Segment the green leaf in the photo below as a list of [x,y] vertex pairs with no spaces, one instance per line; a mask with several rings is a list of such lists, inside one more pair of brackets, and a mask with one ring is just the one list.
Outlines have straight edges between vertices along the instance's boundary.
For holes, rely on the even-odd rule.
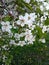
[[21,13],[22,14],[26,13],[25,12],[25,10],[23,10],[23,8],[19,6],[17,6],[17,11]]
[[37,1],[31,0],[30,3],[34,5],[38,5]]
[[36,13],[42,14],[41,13],[41,12],[40,8],[38,8],[36,9]]
[[49,25],[49,18],[47,18],[44,22],[45,25]]
[[37,34],[38,38],[41,38],[43,35],[42,30],[38,25],[36,28],[37,32],[38,30]]
[[0,30],[2,26],[0,23]]
[[10,65],[11,61],[13,57],[12,55],[9,55],[5,62],[5,65]]
[[8,15],[6,16],[1,20],[6,21],[12,21],[13,19],[13,17]]
[[23,41],[24,39],[24,37],[20,37],[20,40]]
[[10,30],[14,33],[18,33],[18,29],[11,28],[13,29]]
[[23,3],[29,10],[33,11],[33,9],[30,5],[30,4],[23,2]]

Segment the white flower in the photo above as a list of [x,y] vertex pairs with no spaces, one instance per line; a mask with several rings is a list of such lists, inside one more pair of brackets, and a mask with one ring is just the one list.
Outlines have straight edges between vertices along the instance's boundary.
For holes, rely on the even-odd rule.
[[26,45],[25,41],[18,41],[20,42],[16,45],[20,46],[18,45],[22,46]]
[[41,22],[40,27],[43,28],[43,24]]
[[38,17],[37,16],[35,13],[30,13],[31,20],[34,21],[36,20],[34,19]]
[[34,30],[35,26],[35,25],[30,24],[29,27],[29,29]]
[[21,33],[20,36],[21,37],[25,36],[25,33]]
[[3,62],[5,62],[7,57],[4,55],[3,56],[3,60],[2,58]]
[[5,50],[6,50],[10,49],[8,47],[7,49],[8,45],[4,45],[1,47]]
[[44,22],[47,18],[45,15],[41,17],[41,22]]
[[19,20],[15,22],[17,23],[17,24],[22,26],[23,27],[26,23],[28,26],[34,23],[35,19],[36,18],[38,17],[34,14],[36,13],[29,13],[31,14],[25,13],[25,16],[20,15],[19,18]]
[[49,32],[49,28],[47,28],[47,32]]
[[40,6],[40,10],[43,11],[44,9],[44,8],[41,4]]
[[37,18],[37,14],[36,16],[35,13],[31,13],[29,14],[27,13],[26,12],[24,17],[28,19],[28,20],[35,21],[35,18]]
[[44,2],[46,0],[35,0],[39,2]]
[[27,41],[31,43],[33,43],[34,40],[35,42],[35,38],[32,34],[30,29],[29,31],[28,28],[25,33],[25,39],[26,43]]
[[14,36],[16,40],[20,40],[20,34],[16,33],[15,34]]
[[21,14],[19,17],[19,20],[15,22],[17,23],[17,24],[22,26],[22,28],[25,24],[26,20]]
[[42,30],[43,34],[46,30],[47,32],[47,26],[43,26]]
[[27,23],[28,27],[29,27],[34,23],[30,20],[28,20]]
[[10,40],[9,44],[11,44],[16,45],[15,40]]
[[49,4],[47,4],[46,9],[49,10]]
[[32,35],[28,34],[25,36],[25,41],[29,41],[32,40]]
[[49,3],[45,2],[43,2],[44,7],[45,5],[46,10],[49,10]]
[[30,3],[30,0],[23,0],[27,3]]
[[47,31],[49,34],[49,24],[47,27]]
[[30,41],[32,39],[32,35],[31,30],[29,30],[27,29],[25,33],[25,41]]
[[47,15],[48,16],[49,15],[48,12],[44,12],[45,17]]
[[41,41],[43,43],[47,42],[44,40],[46,39],[39,39],[39,41]]
[[11,30],[9,30],[13,27],[9,24],[11,23],[7,21],[8,22],[1,22],[2,26],[2,31],[5,32],[9,32],[10,34]]
[[32,34],[31,31],[32,30],[26,29],[25,31],[25,35],[30,34]]
[[11,33],[8,34],[9,37],[12,37],[13,35],[12,31]]
[[32,23],[32,18],[27,12],[24,17],[26,20],[25,24],[29,25],[27,26],[32,25],[33,21]]

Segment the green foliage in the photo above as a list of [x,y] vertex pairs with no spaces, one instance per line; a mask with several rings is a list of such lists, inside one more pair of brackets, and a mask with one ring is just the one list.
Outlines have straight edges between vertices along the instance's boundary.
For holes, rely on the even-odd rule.
[[13,29],[12,27],[11,31],[14,33],[18,33],[18,29]]
[[[26,65],[24,64],[29,65],[33,65],[31,64],[36,65],[48,65],[49,63],[49,46],[48,48],[46,44],[38,43],[33,44],[35,45],[27,45],[22,47],[20,46],[13,46],[13,45],[9,47],[11,48],[7,51],[4,51],[2,48],[3,53],[1,53],[7,56],[6,62],[5,63],[1,61],[0,62],[1,65],[3,64],[8,65]],[[10,51],[10,52],[9,53],[9,51]]]
[[49,25],[49,18],[47,18],[44,22],[45,25]]
[[16,10],[21,14],[27,12],[32,12],[33,10],[32,6],[30,4],[26,3],[22,0],[18,1],[19,0],[15,0],[17,1],[15,2],[18,6]]
[[36,28],[37,32],[37,38],[42,38],[43,35],[42,30],[41,28],[37,26]]
[[12,21],[13,19],[13,17],[9,15],[6,16],[1,19],[4,21]]
[[[11,46],[9,55],[7,59],[6,60],[6,64],[9,65],[33,65],[31,64],[36,65],[48,65],[49,63],[48,59],[49,61],[49,52],[48,54],[49,50],[49,47],[48,47],[44,44],[37,43],[33,45],[27,45],[22,47],[18,46],[19,47],[15,46]],[[8,55],[7,52],[6,55]]]

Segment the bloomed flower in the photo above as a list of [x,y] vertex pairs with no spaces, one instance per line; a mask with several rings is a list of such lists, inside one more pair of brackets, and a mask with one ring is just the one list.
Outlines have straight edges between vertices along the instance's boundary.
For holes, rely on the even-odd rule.
[[15,33],[14,37],[16,40],[20,40],[20,34],[16,33]]
[[39,39],[40,42],[45,43],[46,42],[44,38],[43,39]]
[[37,18],[37,14],[36,16],[35,13],[31,13],[29,14],[27,13],[26,12],[24,17],[28,19],[28,20],[35,21],[35,18]]
[[30,3],[30,0],[23,0],[27,3]]
[[25,24],[26,20],[21,14],[19,17],[19,20],[15,22],[17,23],[17,24],[22,26],[22,28]]
[[25,33],[25,39],[26,43],[27,41],[31,43],[34,41],[35,41],[35,37],[32,35],[31,30],[29,30],[27,29]]
[[10,22],[1,22],[2,26],[2,30],[3,32],[7,32],[10,33],[12,31],[10,30],[12,27],[10,24]]
[[47,26],[43,26],[42,30],[43,34],[46,30],[47,32]]
[[19,46],[19,45],[22,46],[26,45],[25,41],[18,41],[20,42],[16,45]]
[[9,44],[14,45],[16,45],[15,40],[10,40]]

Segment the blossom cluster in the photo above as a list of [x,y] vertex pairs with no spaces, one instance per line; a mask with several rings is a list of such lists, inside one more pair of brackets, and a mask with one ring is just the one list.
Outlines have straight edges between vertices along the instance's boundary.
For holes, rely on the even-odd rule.
[[[28,13],[25,13],[24,17],[23,15],[20,15],[19,18],[17,21],[15,21],[11,24],[11,22],[8,21],[5,22],[3,21],[1,23],[2,26],[1,26],[1,30],[3,34],[4,32],[7,32],[10,39],[8,43],[11,45],[11,44],[14,44],[14,45],[20,45],[20,46],[27,45],[27,44],[33,44],[36,41],[37,34],[36,33],[38,33],[38,31],[40,31],[40,33],[39,34],[41,33],[41,34],[43,34],[42,37],[38,39],[38,41],[44,43],[47,41],[45,40],[44,36],[43,36],[45,32],[49,32],[49,25],[46,26],[46,25],[44,25],[44,21],[43,20],[46,20],[47,18],[45,19],[44,16],[41,17],[39,22],[36,21],[37,17],[36,13],[34,12],[34,13],[30,13],[29,15]],[[16,32],[14,32],[14,29]],[[14,38],[12,39],[12,37]],[[38,30],[38,29],[40,29]],[[17,31],[17,30],[19,30]],[[46,17],[46,16],[45,16]],[[12,31],[13,30],[13,31]],[[41,30],[41,31],[40,30]],[[39,35],[40,36],[40,35]]]
[[[1,21],[0,24],[1,26],[0,31],[1,35],[0,33],[0,38],[3,38],[3,39],[6,43],[5,39],[3,37],[8,36],[6,37],[8,37],[8,42],[7,43],[10,45],[15,45],[19,46],[20,45],[21,46],[29,44],[32,44],[36,42],[37,41],[43,43],[47,42],[46,41],[45,36],[46,33],[49,33],[49,25],[45,25],[46,22],[49,18],[49,13],[47,11],[49,8],[49,4],[43,0],[41,0],[37,1],[39,0],[34,0],[38,2],[38,6],[40,4],[40,6],[39,7],[43,15],[41,17],[40,14],[35,12],[29,13],[25,12],[25,14],[23,15],[19,15],[18,20],[10,21]],[[27,3],[30,3],[30,0],[23,0]],[[10,11],[11,14],[14,14],[12,13],[14,12]],[[41,1],[42,3],[41,5],[40,3]],[[46,9],[45,10],[45,8],[46,8]],[[5,33],[5,36],[4,35]]]

